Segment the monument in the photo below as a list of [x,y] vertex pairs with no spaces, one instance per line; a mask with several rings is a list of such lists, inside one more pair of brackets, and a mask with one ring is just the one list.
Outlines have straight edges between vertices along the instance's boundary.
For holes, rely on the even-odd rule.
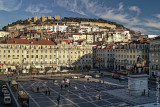
[[146,64],[146,60],[145,60],[139,56],[137,59],[137,62],[134,66],[132,70],[132,72],[129,76],[128,74],[128,87],[127,94],[133,96],[137,96],[148,95],[148,75],[146,74],[144,74],[143,69],[144,68]]

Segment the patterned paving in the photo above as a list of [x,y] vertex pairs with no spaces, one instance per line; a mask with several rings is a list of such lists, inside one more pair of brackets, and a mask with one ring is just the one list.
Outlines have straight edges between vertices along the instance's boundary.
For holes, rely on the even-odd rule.
[[[32,81],[20,82],[18,83],[21,90],[22,89],[24,90],[29,94],[30,98],[29,103],[30,107],[54,107],[58,106],[58,104],[57,99],[60,94],[60,101],[59,106],[62,107],[100,107],[114,104],[123,103],[127,103],[123,101],[107,94],[106,91],[115,89],[120,88],[122,88],[117,86],[106,84],[100,84],[102,83],[92,81],[88,82],[86,80],[82,79],[71,79],[70,82],[70,86],[69,86],[66,88],[64,87],[66,83],[68,86],[68,83],[63,80],[55,80],[57,81],[49,80],[44,80]],[[39,89],[39,92],[35,92],[31,89],[31,87],[35,87],[35,91],[37,90],[37,87],[41,87]],[[49,87],[50,93],[50,95],[46,95],[46,91],[48,88],[46,87]],[[15,91],[14,94],[16,97],[17,99],[17,94]],[[61,86],[62,84],[63,88],[61,90]],[[100,100],[99,98],[100,95]]]

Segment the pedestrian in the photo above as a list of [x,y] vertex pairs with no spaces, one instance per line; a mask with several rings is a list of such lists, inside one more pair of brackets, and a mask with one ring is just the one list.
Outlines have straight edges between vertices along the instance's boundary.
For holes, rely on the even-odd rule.
[[148,88],[148,98],[149,96],[150,88]]
[[87,78],[88,83],[89,82],[89,78]]
[[46,88],[45,94],[47,97],[47,90]]
[[98,97],[99,100],[101,100],[100,94]]
[[39,85],[37,88],[37,92],[39,92]]
[[48,87],[48,94],[50,97],[50,89]]
[[121,78],[119,78],[119,82],[121,82]]
[[62,90],[63,86],[61,83],[61,88]]
[[59,107],[60,99],[60,93],[57,98],[58,105]]

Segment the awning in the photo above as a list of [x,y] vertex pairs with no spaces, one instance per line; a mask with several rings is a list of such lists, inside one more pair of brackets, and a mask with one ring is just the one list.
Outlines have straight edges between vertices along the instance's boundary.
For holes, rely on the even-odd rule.
[[35,66],[35,68],[43,68],[40,66]]
[[16,67],[15,66],[11,66],[11,70],[16,70]]

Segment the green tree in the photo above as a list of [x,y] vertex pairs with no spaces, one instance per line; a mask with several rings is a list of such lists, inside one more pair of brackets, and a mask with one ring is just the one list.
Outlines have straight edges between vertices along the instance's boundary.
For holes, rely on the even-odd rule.
[[60,66],[60,71],[62,71],[66,68],[64,66]]
[[36,20],[38,21],[35,22],[33,23],[37,25],[41,23],[41,21],[40,20]]
[[32,74],[33,70],[33,67],[30,67],[29,69],[29,73]]
[[74,70],[76,71],[80,70],[79,69],[78,65],[75,65]]

